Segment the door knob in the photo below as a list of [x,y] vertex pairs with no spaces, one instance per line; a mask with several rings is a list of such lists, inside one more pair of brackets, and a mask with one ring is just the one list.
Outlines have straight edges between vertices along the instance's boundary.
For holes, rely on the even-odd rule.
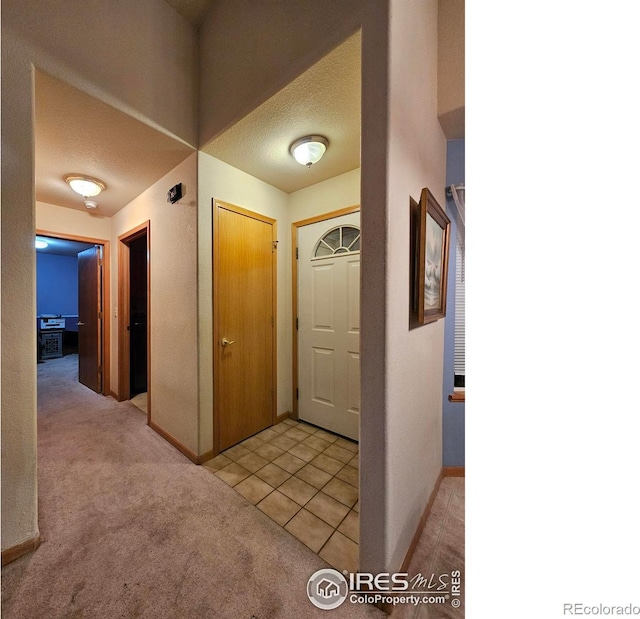
[[232,340],[230,340],[226,339],[228,338],[223,338],[221,342],[222,346],[225,347],[234,343],[236,342]]

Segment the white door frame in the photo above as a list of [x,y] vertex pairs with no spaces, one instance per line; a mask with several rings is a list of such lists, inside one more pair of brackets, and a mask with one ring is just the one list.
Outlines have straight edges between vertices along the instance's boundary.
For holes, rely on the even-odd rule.
[[297,256],[298,248],[298,229],[304,226],[330,220],[345,215],[360,212],[360,205],[356,205],[326,213],[307,219],[292,223],[292,331],[293,335],[292,340],[292,387],[293,419],[299,419],[298,396],[298,294],[298,260]]

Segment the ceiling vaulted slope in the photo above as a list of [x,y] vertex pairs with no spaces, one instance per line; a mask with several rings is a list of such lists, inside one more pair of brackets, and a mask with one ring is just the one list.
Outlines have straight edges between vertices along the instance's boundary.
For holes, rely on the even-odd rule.
[[[202,147],[203,151],[289,193],[357,168],[360,164],[361,35],[355,34],[227,131]],[[35,135],[36,139],[36,200],[79,210],[85,210],[82,198],[73,192],[63,179],[66,174],[76,173],[97,177],[107,183],[107,190],[97,197],[96,215],[110,216],[125,206],[192,153],[189,146],[40,71],[36,71]],[[439,43],[440,119],[447,138],[464,137],[464,0],[449,0],[442,5]],[[329,148],[321,161],[308,170],[299,165],[289,153],[289,147],[296,139],[309,134],[320,134],[329,138]],[[197,29],[214,1],[210,0],[164,0]]]
[[[463,139],[465,134],[465,60],[465,0],[439,0],[438,5],[438,114],[445,136],[449,139]],[[202,25],[210,8],[216,0],[164,0],[175,10],[197,28]]]
[[171,6],[178,13],[197,28],[201,25],[204,20],[209,7],[213,4],[213,0],[165,0],[165,2]]
[[191,154],[192,148],[168,136],[92,97],[40,71],[35,72],[35,174],[36,200],[79,210],[86,210],[82,198],[72,190],[64,180],[64,176],[73,173],[96,177],[106,183],[107,189],[96,197],[98,208],[94,211],[96,215],[111,216],[130,202]]
[[[317,63],[224,133],[207,144],[201,150],[247,173],[289,193],[360,167],[361,57],[361,38],[359,32],[345,41]],[[290,145],[298,138],[312,134],[325,136],[330,144],[323,158],[308,170],[294,160],[289,151]]]

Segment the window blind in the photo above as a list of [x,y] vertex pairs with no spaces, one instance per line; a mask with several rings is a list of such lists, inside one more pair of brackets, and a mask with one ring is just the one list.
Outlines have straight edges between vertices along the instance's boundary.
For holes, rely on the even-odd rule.
[[455,321],[454,344],[454,374],[457,376],[465,376],[465,298],[464,263],[464,255],[462,249],[458,243],[456,245],[456,267],[455,290]]

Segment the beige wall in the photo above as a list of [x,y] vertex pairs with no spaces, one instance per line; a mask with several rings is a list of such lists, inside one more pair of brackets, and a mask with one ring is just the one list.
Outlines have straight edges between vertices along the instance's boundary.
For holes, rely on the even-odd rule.
[[288,208],[291,223],[343,208],[360,204],[360,168],[346,173],[289,194],[288,201]]
[[[112,390],[117,391],[118,359],[118,322],[114,310],[120,306],[117,283],[118,271],[115,261],[118,253],[118,238],[149,219],[150,226],[150,364],[151,421],[166,431],[194,454],[198,451],[198,364],[197,259],[197,153],[193,154],[112,217],[112,244],[113,250],[111,331],[113,335],[111,348]],[[178,203],[171,205],[166,200],[167,191],[179,182],[183,183],[185,194]]]
[[1,236],[1,311],[2,329],[1,390],[2,424],[1,442],[2,484],[2,551],[38,536],[37,504],[36,403],[36,333],[34,326],[36,313],[35,284],[36,267],[34,241],[35,220],[34,211],[32,131],[31,126],[32,91],[31,70],[28,62],[12,59],[10,45],[3,28],[2,39],[2,133]]
[[374,573],[389,571],[385,543],[388,527],[387,517],[388,491],[386,447],[387,416],[386,351],[387,310],[386,303],[388,200],[387,196],[388,94],[388,31],[389,9],[385,0],[362,23],[362,124],[361,147],[361,224],[362,240],[361,263],[361,372],[360,479],[360,570]]
[[43,231],[66,235],[82,236],[107,241],[111,241],[111,217],[105,217],[87,210],[83,211],[67,208],[43,202],[36,202],[36,228]]
[[444,204],[446,142],[437,118],[437,0],[389,0],[387,9],[369,15],[363,24],[362,169],[362,328],[361,353],[362,395],[361,436],[361,511],[360,570],[376,572],[399,570],[441,468],[441,403],[443,348],[443,321],[409,331],[409,197],[418,198],[422,187],[428,186]]
[[1,198],[2,274],[2,550],[12,547],[37,535],[36,411],[35,316],[35,254],[33,239],[35,227],[33,129],[33,65],[126,112],[191,144],[196,142],[195,94],[196,90],[196,35],[183,20],[161,0],[144,0],[127,4],[127,10],[118,0],[106,0],[98,5],[80,0],[66,0],[64,4],[34,0],[2,3],[2,194]]
[[[441,205],[445,204],[446,141],[437,118],[437,0],[392,0],[390,43],[388,198],[388,233],[386,298],[387,306],[387,357],[386,362],[387,400],[387,523],[386,553],[388,568],[398,569],[401,564],[442,466],[442,399],[444,340],[444,320],[408,331],[410,264],[408,253],[409,226],[409,194],[418,200],[421,188],[427,186]],[[424,85],[407,97],[407,86],[416,83]]]

